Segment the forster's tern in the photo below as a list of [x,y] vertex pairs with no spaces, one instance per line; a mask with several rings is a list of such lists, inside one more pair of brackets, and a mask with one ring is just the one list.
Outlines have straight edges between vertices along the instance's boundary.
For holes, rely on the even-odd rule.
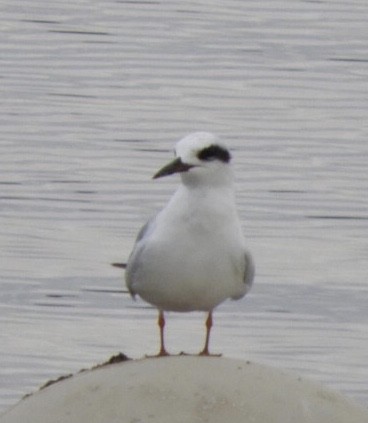
[[251,287],[254,275],[254,264],[251,256],[247,251],[235,205],[230,152],[212,133],[199,132],[187,136],[177,143],[175,150],[175,159],[156,173],[154,179],[180,172],[182,183],[164,208],[144,225],[139,233],[126,267],[125,277],[127,286],[132,296],[138,295],[147,302],[157,307],[159,314],[158,322],[160,329],[160,347],[159,356],[168,355],[164,341],[165,311],[188,312],[198,310],[207,312],[205,345],[200,355],[209,355],[209,341],[212,322],[212,312],[216,306],[228,298],[239,299],[245,295]]

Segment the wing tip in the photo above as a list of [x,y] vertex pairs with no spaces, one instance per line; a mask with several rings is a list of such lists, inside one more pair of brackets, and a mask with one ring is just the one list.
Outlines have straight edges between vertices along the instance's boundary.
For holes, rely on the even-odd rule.
[[127,263],[111,263],[112,266],[117,268],[126,269],[127,265]]

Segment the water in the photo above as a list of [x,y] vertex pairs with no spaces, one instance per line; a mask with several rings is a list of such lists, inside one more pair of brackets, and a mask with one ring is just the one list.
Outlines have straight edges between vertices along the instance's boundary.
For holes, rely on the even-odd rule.
[[[368,353],[368,259],[368,171],[368,31],[366,21],[368,3],[363,0],[341,2],[275,0],[263,1],[192,1],[82,1],[61,4],[38,0],[31,3],[2,1],[0,75],[1,90],[0,199],[1,286],[0,295],[0,405],[3,410],[47,380],[101,362],[119,350],[134,358],[157,351],[156,312],[141,302],[133,303],[124,288],[119,271],[108,264],[126,259],[138,229],[147,218],[164,204],[178,181],[175,177],[152,182],[151,175],[170,158],[174,141],[194,130],[211,130],[225,139],[233,151],[239,209],[247,238],[258,268],[254,289],[244,301],[225,303],[215,314],[212,349],[228,356],[252,360],[292,370],[324,383],[367,405],[368,393],[366,357]],[[171,351],[199,352],[205,339],[202,314],[169,315],[167,348]]]

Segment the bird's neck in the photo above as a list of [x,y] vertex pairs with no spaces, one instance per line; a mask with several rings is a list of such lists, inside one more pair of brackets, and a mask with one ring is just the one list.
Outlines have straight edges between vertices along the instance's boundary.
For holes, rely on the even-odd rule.
[[234,219],[237,214],[235,203],[233,185],[225,185],[213,187],[198,186],[194,187],[183,185],[182,184],[174,194],[168,206],[168,212],[177,218],[180,216],[181,219],[191,219],[195,218],[202,219],[215,219],[219,221],[226,220],[232,216]]
[[190,190],[194,191],[209,190],[217,190],[219,191],[224,190],[226,191],[233,190],[234,180],[233,173],[231,167],[227,166],[223,166],[222,168],[218,168],[213,170],[212,172],[207,169],[197,168],[196,167],[187,172],[184,172],[180,174],[182,180],[182,184]]

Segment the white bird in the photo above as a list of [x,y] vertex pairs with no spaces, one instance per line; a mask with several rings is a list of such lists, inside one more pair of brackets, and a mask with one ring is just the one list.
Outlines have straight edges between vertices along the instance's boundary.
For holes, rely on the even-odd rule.
[[155,306],[159,310],[160,349],[158,356],[168,355],[164,341],[165,311],[187,312],[192,311],[207,311],[205,346],[199,355],[209,355],[209,344],[213,309],[227,299],[240,299],[250,290],[254,275],[254,266],[252,258],[246,248],[235,204],[232,169],[230,164],[231,156],[227,148],[212,133],[198,132],[189,135],[178,142],[175,149],[175,159],[156,173],[154,179],[180,172],[182,183],[164,208],[144,225],[139,233],[134,247],[127,263],[125,277],[128,289],[132,296],[138,295],[145,301]]

